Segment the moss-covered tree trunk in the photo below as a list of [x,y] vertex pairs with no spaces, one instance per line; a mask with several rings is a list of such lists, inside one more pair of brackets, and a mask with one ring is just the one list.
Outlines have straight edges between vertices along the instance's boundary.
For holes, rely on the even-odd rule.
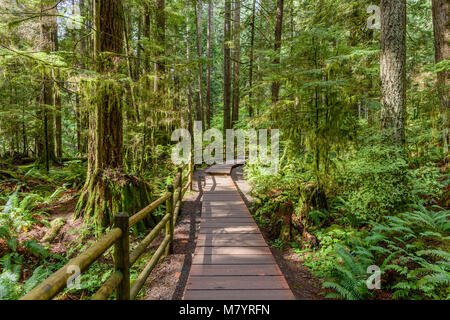
[[114,215],[120,212],[125,212],[131,215],[146,205],[150,202],[150,187],[143,181],[135,177],[123,174],[123,112],[122,108],[123,90],[114,75],[124,70],[123,51],[123,30],[122,0],[96,0],[94,8],[95,33],[94,49],[96,60],[96,68],[99,75],[93,86],[94,93],[90,100],[89,113],[88,169],[86,182],[76,209],[76,215],[85,217],[85,223],[93,224],[97,234],[112,224]]

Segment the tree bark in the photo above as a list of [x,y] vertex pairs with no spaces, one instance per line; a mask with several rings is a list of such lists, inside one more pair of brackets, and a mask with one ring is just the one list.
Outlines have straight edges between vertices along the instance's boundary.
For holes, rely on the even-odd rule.
[[[144,2],[143,27],[143,36],[148,40],[150,37],[150,29],[151,31],[150,22],[150,16],[151,16],[149,4],[146,2]],[[151,73],[150,62],[150,57],[148,47],[147,49],[147,45],[144,49],[144,69],[146,74],[148,75]]]
[[[444,60],[450,60],[450,0],[432,0],[433,23],[434,29],[435,57],[435,62],[438,63]],[[449,120],[448,113],[450,109],[450,72],[446,70],[438,73],[437,78],[437,85],[440,103],[440,111],[442,124],[443,152],[444,156],[448,155],[449,133],[448,135]]]
[[[190,79],[188,79],[187,84],[187,95],[188,115],[188,122],[189,132],[191,133],[191,137],[193,137],[193,129],[192,102],[192,90],[191,83]],[[190,39],[189,35],[190,31],[189,22],[189,17],[187,18],[186,31],[187,36],[186,39],[186,57],[188,62],[190,62],[190,57],[191,59],[190,52],[190,48],[189,39]]]
[[213,29],[212,23],[213,15],[213,2],[214,1],[210,0],[208,7],[208,17],[207,40],[207,56],[208,60],[207,71],[207,81],[206,104],[206,126],[208,130],[211,126],[212,103],[211,90],[211,78],[212,70],[211,51],[212,49],[211,44],[211,40]]
[[387,142],[396,144],[401,146],[405,144],[405,123],[406,101],[406,14],[406,0],[381,0],[381,42],[380,63],[382,104],[381,111],[381,119],[380,123],[383,131],[384,138]]
[[233,68],[233,83],[232,106],[232,124],[233,128],[239,118],[240,90],[239,85],[240,61],[240,15],[241,7],[240,0],[234,0],[234,14],[233,29],[234,37]]
[[[53,102],[55,125],[55,136],[54,134],[55,140],[54,144],[55,146],[55,153],[57,158],[60,159],[62,158],[62,117],[61,100],[61,96],[58,90],[57,86],[53,86]],[[52,31],[52,37],[53,51],[59,51],[58,36],[58,30],[57,23],[55,23],[55,26]],[[53,70],[52,73],[54,79],[59,79],[59,73],[57,70]]]
[[[273,64],[277,66],[280,64],[281,42],[282,37],[283,19],[284,4],[284,0],[277,0],[276,24],[275,28],[275,32],[274,51],[276,55],[275,60],[274,58]],[[280,85],[279,81],[276,80],[272,82],[272,103],[275,104],[278,102],[279,98]]]
[[202,40],[201,42],[202,36],[202,1],[200,0],[196,4],[195,12],[196,18],[196,42],[197,46],[198,68],[198,73],[197,78],[198,84],[197,101],[196,120],[204,122],[205,116],[204,118],[203,93],[203,66],[200,62],[202,55]]
[[224,98],[224,130],[231,129],[230,109],[231,105],[231,43],[232,39],[231,26],[231,0],[225,0],[224,31],[224,94],[223,92]]
[[155,55],[156,55],[155,72],[154,92],[157,92],[161,99],[165,91],[163,80],[160,79],[164,76],[165,70],[165,30],[166,26],[165,7],[165,0],[156,0],[155,17],[155,30],[154,34],[157,47]]
[[256,4],[256,0],[253,0],[252,9],[251,27],[250,46],[250,51],[249,64],[250,62],[249,71],[249,105],[248,110],[250,119],[252,117],[253,117],[253,92],[252,93],[253,87],[253,78],[254,58],[254,54],[255,32],[255,26]]
[[[54,134],[54,113],[52,109],[53,107],[53,90],[54,88],[51,76],[51,70],[45,69],[42,72],[41,105],[41,110],[43,133],[38,137],[37,156],[37,161],[39,165],[44,163],[48,172],[49,169],[49,164],[52,162],[56,162]],[[45,5],[41,3],[40,32],[40,50],[48,54],[49,53],[54,50],[54,33],[57,27],[56,16],[57,13],[53,3]],[[53,15],[46,13],[50,10]]]

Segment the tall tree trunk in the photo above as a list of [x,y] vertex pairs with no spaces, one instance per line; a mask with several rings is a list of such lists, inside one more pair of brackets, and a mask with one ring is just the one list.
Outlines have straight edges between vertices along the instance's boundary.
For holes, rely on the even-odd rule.
[[[42,74],[41,103],[41,112],[42,118],[43,134],[39,136],[37,162],[41,164],[44,163],[48,172],[50,162],[56,162],[54,134],[54,122],[53,101],[53,84],[50,72],[48,69],[43,69]],[[49,53],[54,50],[54,32],[57,27],[56,18],[56,13],[57,15],[55,4],[48,4],[44,5],[41,1],[40,34],[40,48],[42,52]]]
[[[276,66],[280,64],[281,42],[282,36],[283,22],[284,0],[277,0],[276,24],[275,29],[275,34],[274,49],[276,56],[273,62]],[[276,80],[272,82],[272,103],[275,104],[278,102],[279,98],[280,85],[279,81]]]
[[165,5],[165,0],[156,0],[155,15],[155,30],[154,34],[157,47],[155,55],[156,61],[155,66],[155,74],[154,91],[158,93],[159,98],[159,102],[163,102],[164,98],[163,97],[165,90],[164,81],[163,77],[165,72],[165,30],[166,26]]
[[[198,67],[198,73],[197,78],[198,82],[197,105],[196,120],[204,122],[205,116],[204,118],[203,94],[203,65],[199,62]],[[199,61],[200,61],[202,54],[202,1],[200,0],[196,4],[195,12],[196,18],[196,33],[197,55]]]
[[[192,100],[192,93],[191,82],[188,74],[187,87],[187,94],[188,116],[188,124],[189,132],[191,133],[191,137],[193,137],[193,131]],[[189,63],[190,61],[190,42],[189,44],[190,36],[190,27],[189,16],[187,17],[186,30],[186,58]]]
[[135,80],[133,71],[132,67],[132,63],[130,60],[130,53],[128,33],[129,28],[127,26],[127,17],[124,11],[124,35],[125,49],[127,68],[129,80],[129,84],[127,86],[128,92],[132,106],[133,110],[133,118],[136,124],[140,122],[140,116],[138,107],[135,96],[134,85],[134,80]]
[[212,23],[213,15],[213,0],[210,0],[208,7],[208,17],[207,40],[207,56],[208,60],[207,71],[207,81],[206,104],[206,127],[209,129],[211,126],[212,105],[211,88],[211,82],[212,66],[213,62],[211,60],[211,51],[212,49],[211,44],[211,40],[213,29]]
[[150,200],[149,187],[146,183],[133,176],[123,175],[123,89],[116,79],[116,75],[124,63],[122,55],[124,50],[123,36],[124,28],[122,0],[95,0],[94,15],[95,34],[94,49],[96,60],[96,70],[99,75],[95,85],[95,98],[93,104],[89,106],[89,146],[87,179],[76,209],[76,216],[83,215],[86,223],[94,224],[97,235],[112,223],[114,214],[118,212],[125,212],[132,214],[137,211]]
[[81,119],[80,102],[79,96],[80,95],[76,94],[75,99],[75,110],[76,126],[77,146],[77,150],[79,154],[86,153],[83,149],[82,136]]
[[[80,66],[81,68],[85,68],[87,63],[86,62],[87,52],[88,40],[86,36],[85,37],[86,29],[86,28],[84,24],[82,24],[80,30],[79,34],[80,40],[79,38],[80,44]],[[81,18],[82,16],[85,20],[87,17],[87,9],[85,5],[85,0],[79,0],[79,7]]]
[[135,70],[134,74],[134,78],[136,81],[140,79],[141,73],[141,48],[140,44],[142,39],[142,23],[141,12],[139,13],[138,22],[137,39],[136,54],[137,58],[135,62],[135,66],[134,70]]
[[[62,145],[62,118],[61,97],[60,93],[55,87],[53,98],[53,104],[55,112],[55,149],[56,157],[61,160],[63,152]],[[58,75],[55,76],[58,77]]]
[[235,39],[234,42],[234,46],[233,61],[234,59],[233,68],[233,84],[232,107],[232,126],[234,126],[239,119],[240,90],[239,85],[240,61],[240,15],[241,7],[240,0],[234,0],[234,12],[233,31]]
[[[450,0],[432,0],[433,21],[434,31],[435,55],[435,61],[438,63],[444,60],[450,60]],[[437,82],[440,104],[440,111],[442,124],[443,152],[445,157],[448,153],[449,136],[448,132],[449,124],[449,118],[448,114],[450,109],[450,72],[447,70],[438,73]]]
[[256,0],[253,0],[252,7],[251,29],[250,44],[250,51],[249,64],[250,62],[249,71],[249,105],[248,110],[250,118],[251,117],[253,117],[253,91],[252,93],[253,87],[253,76],[254,60],[254,56],[255,34],[255,26],[256,4]]
[[[86,32],[87,27],[91,26],[91,22],[88,18],[91,10],[90,2],[85,0],[80,0],[79,3],[80,13],[87,25],[88,26],[82,25],[79,33],[80,49],[80,68],[83,69],[89,67],[89,60],[86,58],[89,57],[89,39],[86,35],[91,31]],[[84,105],[80,105],[80,98],[77,93],[76,99],[78,114],[78,119],[77,117],[78,124],[77,135],[79,143],[79,148],[78,150],[80,154],[86,154],[88,145],[88,135],[87,135],[89,119],[87,110]]]
[[[144,2],[144,6],[143,11],[144,9],[143,20],[143,35],[147,40],[150,39],[151,24],[150,19],[151,13],[149,4],[146,2]],[[150,62],[150,56],[148,47],[147,45],[144,49],[144,69],[146,74],[148,75],[151,73]]]
[[223,92],[224,96],[223,100],[224,102],[224,130],[231,128],[230,110],[231,104],[231,43],[232,39],[231,24],[231,0],[225,0],[224,29],[224,88]]
[[[54,144],[55,146],[55,153],[57,158],[60,159],[62,158],[62,118],[61,101],[61,97],[58,86],[54,85],[53,88],[53,103],[55,123],[55,136],[54,134],[55,140]],[[52,31],[52,41],[53,51],[59,51],[58,37],[58,33],[57,24],[55,21],[55,26]],[[53,79],[59,79],[59,73],[56,69],[52,71]]]
[[381,0],[381,44],[380,63],[382,104],[381,111],[381,127],[384,132],[384,138],[388,141],[400,145],[404,145],[405,141],[405,137],[406,83],[406,71],[405,67],[406,63],[406,0]]
[[25,116],[25,105],[26,104],[22,103],[22,129],[23,147],[23,156],[26,157],[28,156],[28,144],[26,127]]

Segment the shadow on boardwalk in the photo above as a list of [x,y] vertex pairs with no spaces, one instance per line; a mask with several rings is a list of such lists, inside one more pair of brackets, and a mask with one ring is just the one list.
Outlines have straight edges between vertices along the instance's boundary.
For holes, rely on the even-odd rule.
[[203,188],[205,181],[205,170],[199,170],[194,173],[194,178],[193,191],[186,195],[183,201],[182,210],[179,218],[175,227],[174,238],[174,254],[162,260],[151,274],[146,284],[147,291],[145,300],[181,300],[183,296],[189,274],[192,261],[192,256],[195,250],[195,235],[200,223],[201,212],[202,204],[201,200],[203,193]]

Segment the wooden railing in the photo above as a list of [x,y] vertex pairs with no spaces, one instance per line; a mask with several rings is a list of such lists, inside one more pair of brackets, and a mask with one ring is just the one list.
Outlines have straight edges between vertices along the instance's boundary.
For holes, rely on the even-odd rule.
[[[194,166],[191,160],[190,164],[179,168],[173,184],[168,187],[168,191],[161,197],[131,217],[126,214],[116,214],[113,228],[88,249],[71,260],[63,267],[54,273],[26,295],[20,300],[50,300],[67,287],[68,279],[72,279],[74,270],[81,272],[86,270],[111,247],[114,246],[114,272],[104,283],[91,299],[96,300],[107,300],[116,290],[116,299],[121,300],[135,299],[145,282],[163,254],[167,255],[173,252],[174,227],[180,210],[183,197],[188,188],[192,188]],[[164,202],[166,206],[166,213],[161,220],[130,254],[129,244],[129,229],[148,216]],[[165,237],[152,257],[149,262],[130,287],[130,268],[142,255],[148,247],[163,230],[165,230]],[[188,165],[188,172],[184,178],[183,173]]]

